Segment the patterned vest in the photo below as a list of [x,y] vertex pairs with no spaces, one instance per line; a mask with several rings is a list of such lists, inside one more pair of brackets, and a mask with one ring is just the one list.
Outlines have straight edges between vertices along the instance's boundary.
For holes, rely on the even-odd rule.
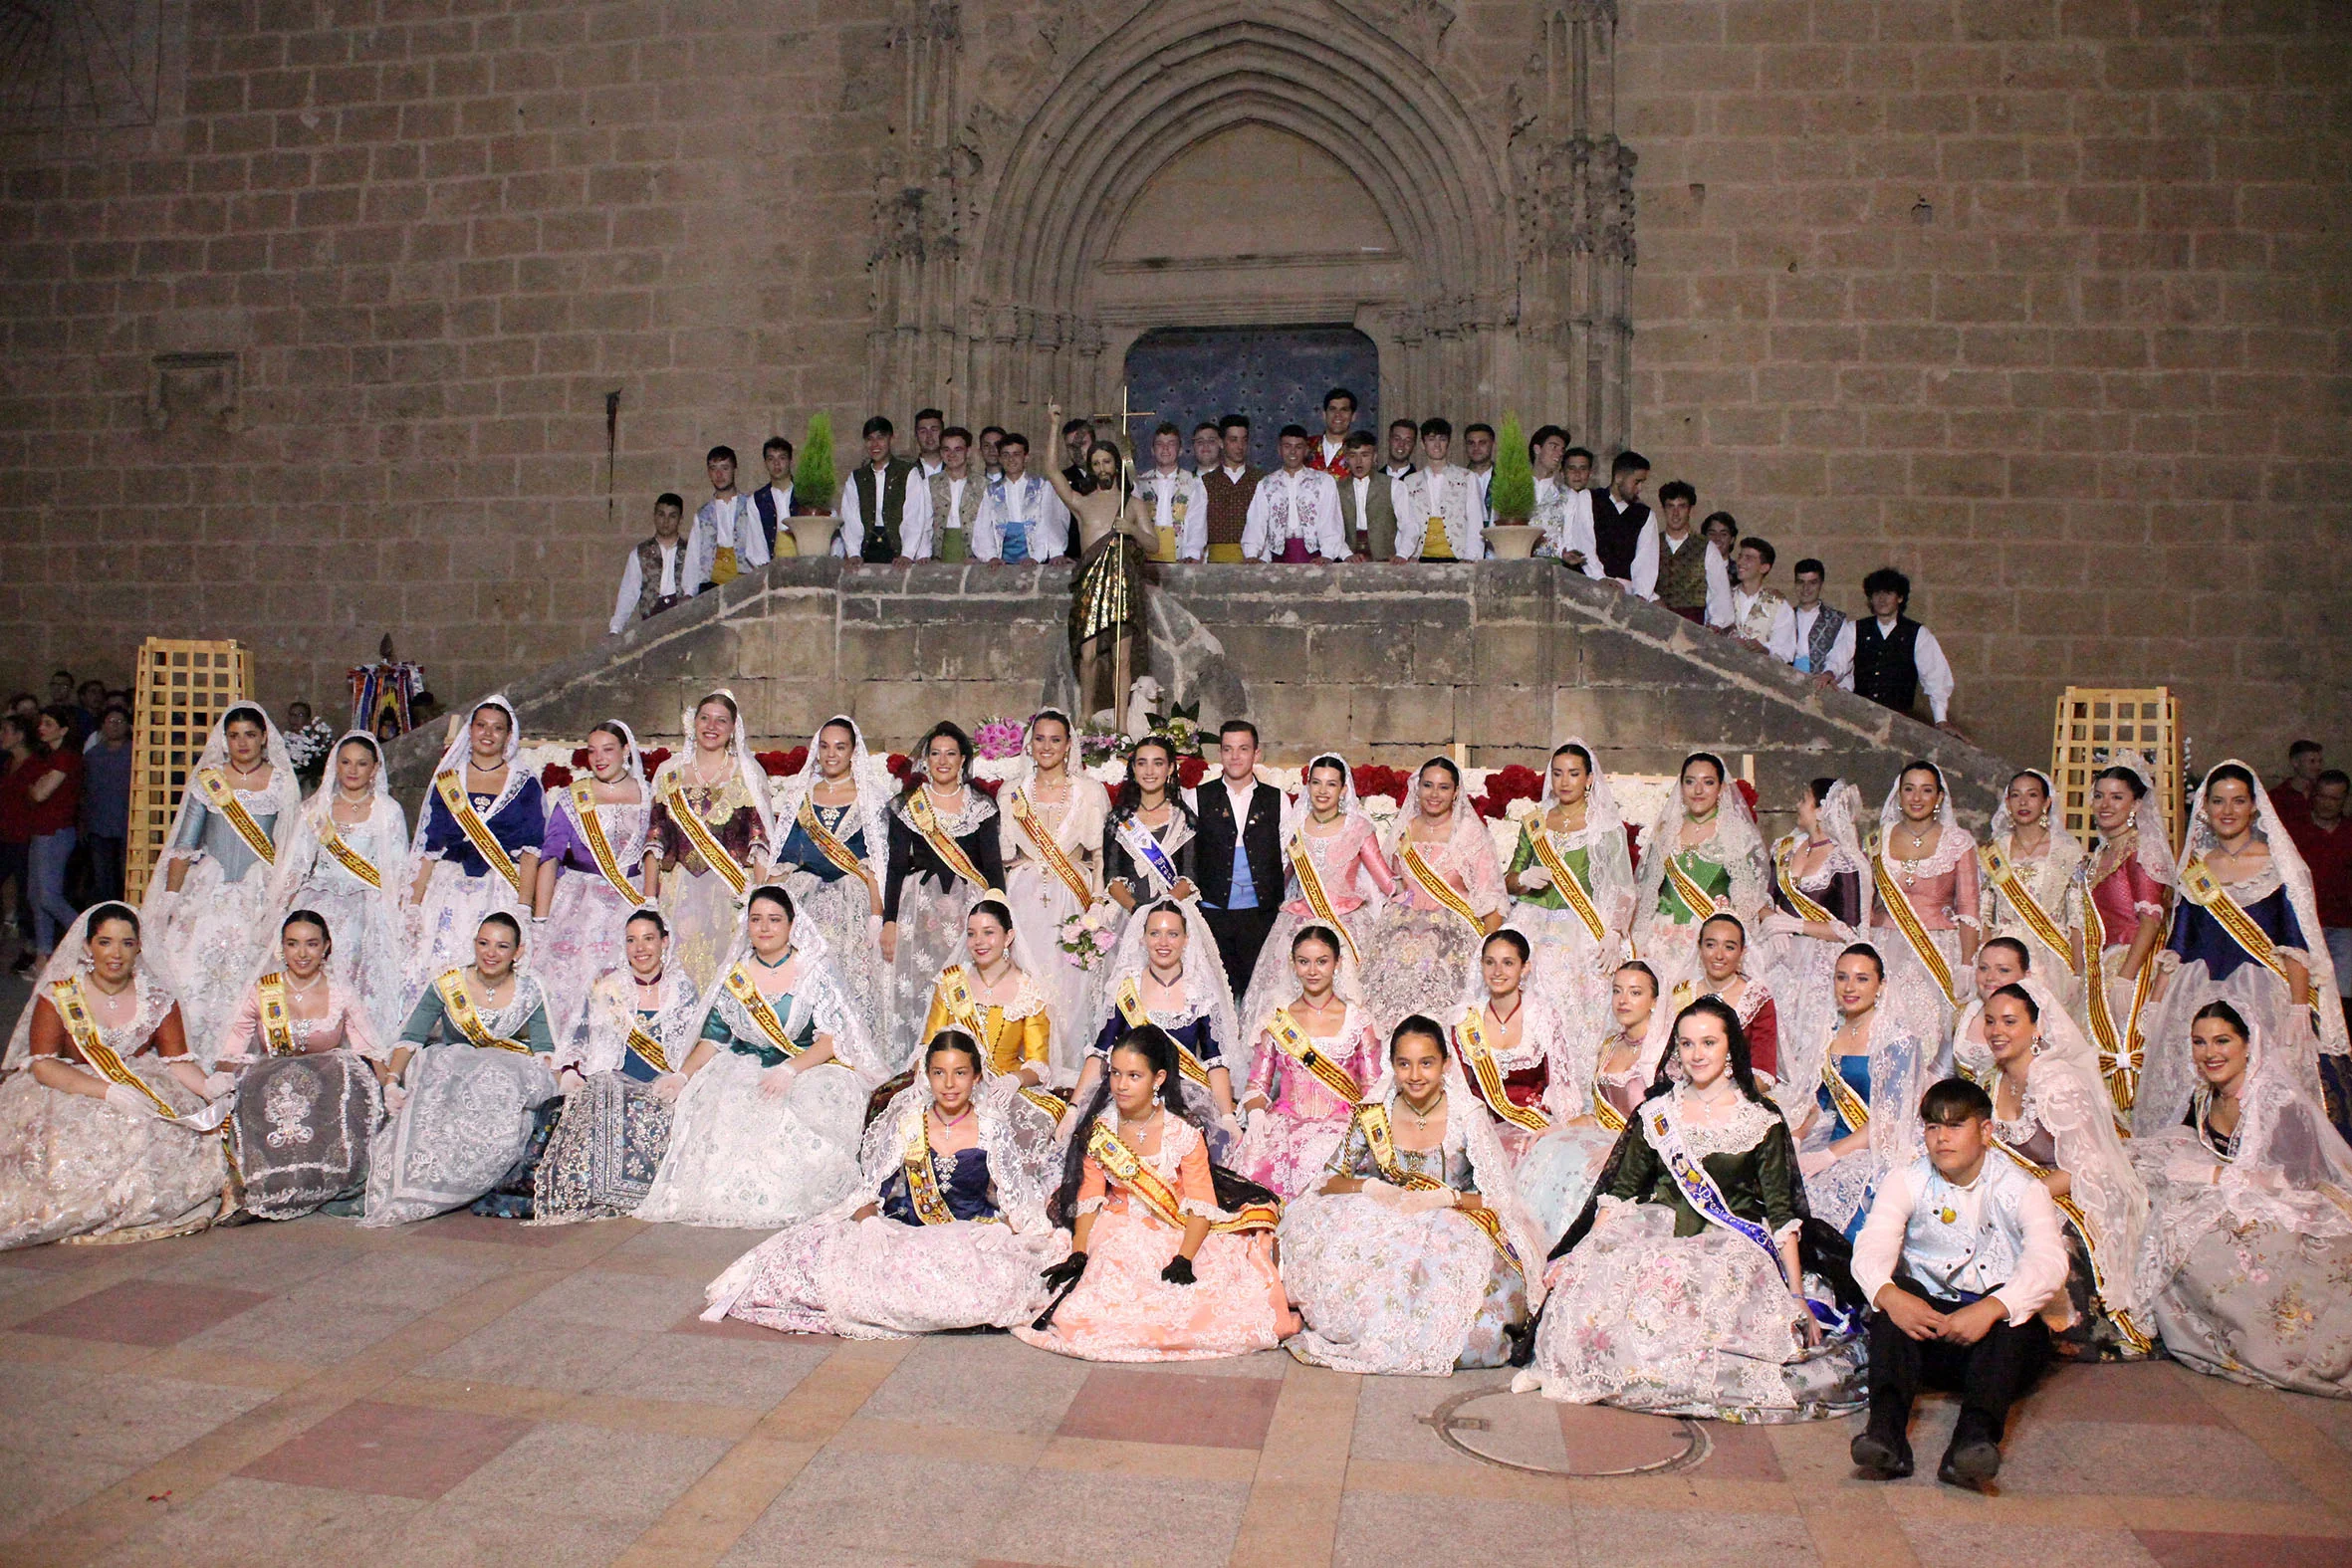
[[1249,506],[1264,472],[1254,467],[1247,468],[1239,480],[1230,480],[1221,465],[1202,476],[1207,496],[1207,542],[1213,546],[1222,545],[1239,546],[1244,537]]
[[1957,1190],[1923,1156],[1914,1167],[1925,1179],[1909,1221],[1901,1258],[1902,1266],[1931,1293],[1948,1300],[1957,1298],[1965,1287],[1956,1282],[1973,1261],[1982,1268],[1970,1277],[1994,1289],[2011,1278],[2023,1248],[2022,1205],[2026,1188],[2036,1180],[2004,1156],[1991,1152],[1979,1177],[1980,1223],[1974,1230],[1956,1222],[1948,1224],[1941,1216],[1962,1212],[1953,1197]]
[[1694,531],[1678,548],[1661,533],[1658,548],[1659,562],[1656,590],[1659,601],[1670,608],[1704,610],[1708,600],[1708,574],[1706,570],[1706,555],[1710,547],[1702,536]]
[[1919,685],[1915,649],[1920,624],[1900,614],[1892,633],[1882,633],[1876,617],[1864,617],[1857,622],[1854,649],[1854,692],[1898,712],[1908,713],[1913,709]]
[[1741,617],[1734,629],[1737,634],[1763,643],[1769,635],[1778,610],[1787,601],[1775,590],[1767,588],[1761,590],[1745,616]]
[[885,469],[877,510],[875,472],[870,463],[861,463],[854,473],[852,482],[859,502],[859,515],[863,528],[861,559],[868,563],[887,563],[900,554],[900,532],[907,486],[915,466],[906,460],[893,458]]
[[933,522],[933,552],[935,559],[953,561],[969,560],[971,532],[987,487],[979,477],[967,471],[960,506],[951,518],[949,507],[951,482],[943,469],[928,478]]
[[1816,618],[1808,634],[1806,646],[1802,651],[1807,660],[1806,670],[1817,673],[1826,669],[1840,628],[1845,624],[1846,618],[1841,611],[1824,603],[1817,606]]
[[[635,614],[639,620],[648,617],[663,598],[662,587],[663,568],[660,542],[651,537],[635,547],[640,572],[640,590]],[[682,579],[687,569],[685,542],[682,537],[674,546],[674,572],[676,578]],[[671,597],[682,597],[686,589],[681,579]]]

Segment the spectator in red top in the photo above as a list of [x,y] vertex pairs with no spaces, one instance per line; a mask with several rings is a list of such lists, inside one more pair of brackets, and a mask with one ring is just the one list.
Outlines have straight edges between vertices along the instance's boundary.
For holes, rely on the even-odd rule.
[[[10,902],[0,914],[0,933],[12,927],[20,942],[29,937],[30,925],[26,875],[31,834],[31,802],[25,790],[32,757],[30,725],[10,713],[0,714],[0,889],[9,892]],[[29,944],[14,966],[14,974],[28,973],[32,967]]]
[[2292,817],[2280,812],[2288,831],[2305,860],[2313,880],[2318,919],[2336,971],[2339,994],[2352,998],[2352,825],[2346,822],[2347,795],[2352,793],[2352,777],[2339,770],[2324,770],[2314,778],[2303,812]]
[[34,962],[45,963],[62,931],[70,927],[79,912],[65,894],[66,864],[76,844],[81,802],[84,762],[71,709],[60,704],[43,709],[35,724],[35,754],[23,768],[31,831],[26,879],[34,921]]
[[2324,756],[2321,744],[2310,740],[2297,740],[2289,746],[2287,774],[2269,788],[2273,806],[2284,821],[2292,823],[2308,813],[2316,782],[2324,770]]

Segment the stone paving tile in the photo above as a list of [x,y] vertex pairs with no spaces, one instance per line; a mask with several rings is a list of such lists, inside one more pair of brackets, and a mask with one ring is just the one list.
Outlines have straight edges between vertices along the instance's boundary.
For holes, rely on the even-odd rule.
[[531,1430],[529,1421],[458,1411],[360,1401],[347,1406],[239,1470],[240,1474],[259,1479],[427,1500],[443,1495]]
[[2134,1532],[2140,1543],[2162,1568],[2344,1568],[2352,1563],[2352,1541],[2305,1536],[2140,1530]]
[[1007,1335],[935,1337],[917,1341],[899,1366],[868,1401],[860,1414],[874,1419],[974,1428],[1042,1436],[1055,1432],[1091,1371],[1090,1365],[1037,1349]]
[[407,1521],[427,1504],[420,1500],[232,1476],[185,1505],[159,1507],[154,1523],[97,1560],[101,1568],[323,1568],[334,1565],[395,1562],[393,1547]]
[[1206,1377],[1151,1377],[1123,1367],[1100,1367],[1092,1370],[1056,1431],[1064,1437],[1205,1447],[1256,1449],[1263,1445],[1281,1387],[1278,1381],[1262,1379],[1235,1380]]
[[1579,1505],[1576,1510],[1580,1562],[1592,1566],[1636,1563],[1737,1563],[1742,1568],[1770,1568],[1818,1562],[1818,1554],[1803,1521],[1791,1513],[1742,1512],[1724,1508],[1663,1509]]
[[1913,1518],[1902,1521],[1901,1528],[1922,1568],[1984,1568],[1990,1554],[2004,1563],[2064,1564],[2066,1568],[2152,1568],[2157,1561],[2129,1529],[2066,1528],[2005,1523],[1999,1528],[1998,1551],[1989,1553],[1986,1524],[1981,1519]]
[[1401,1564],[1438,1562],[1476,1564],[1481,1568],[1558,1568],[1581,1561],[1577,1540],[1585,1532],[1576,1509],[1549,1504],[1350,1491],[1343,1499],[1331,1560],[1333,1568],[1395,1568]]
[[472,1568],[483,1563],[578,1564],[603,1561],[649,1526],[675,1498],[727,1451],[728,1443],[553,1422],[532,1429],[433,1503],[411,1515],[395,1541],[399,1568]]
[[266,1293],[141,1278],[111,1286],[18,1325],[20,1332],[156,1347],[173,1345],[271,1299]]
[[[1192,1478],[1042,1470],[1030,1472],[1015,1485],[1010,1507],[996,1515],[990,1529],[968,1540],[960,1549],[992,1556],[1085,1564],[1134,1563],[1159,1568],[1219,1568],[1229,1556],[1250,1491],[1246,1483]],[[1180,1532],[1169,1529],[1170,1519],[1183,1521]]]
[[[194,1441],[270,1398],[268,1390],[228,1387],[125,1373],[93,1373],[28,1363],[0,1363],[0,1470],[10,1478],[0,1489],[0,1542]],[[9,1555],[0,1543],[0,1561]]]
[[[1018,1468],[915,1455],[825,1452],[819,1455],[744,1533],[720,1562],[734,1568],[766,1568],[781,1563],[954,1562],[979,1551],[1021,1558],[1020,1544],[995,1539],[1001,1517],[1020,1506],[1024,1472]],[[1082,1542],[1086,1561],[1106,1563],[1120,1560],[1102,1541],[1039,1529],[1025,1544],[1052,1543],[1049,1561]],[[1159,1512],[1168,1498],[1156,1482],[1150,1511]]]

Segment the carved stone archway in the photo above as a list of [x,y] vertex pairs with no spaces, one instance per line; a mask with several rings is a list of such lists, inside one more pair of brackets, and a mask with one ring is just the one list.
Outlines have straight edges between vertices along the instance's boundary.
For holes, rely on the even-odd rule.
[[1089,285],[1138,193],[1181,151],[1240,125],[1268,125],[1342,162],[1379,206],[1398,239],[1396,262],[1343,313],[1382,345],[1381,381],[1393,408],[1565,418],[1579,440],[1604,450],[1625,441],[1630,337],[1624,277],[1632,264],[1631,154],[1613,135],[1613,0],[1569,0],[1535,11],[1522,77],[1502,94],[1465,92],[1442,44],[1451,15],[1441,0],[1418,0],[1401,12],[1380,0],[1226,0],[1141,7],[1104,27],[1092,47],[1045,66],[1018,118],[984,105],[966,80],[961,7],[952,0],[909,0],[893,44],[902,50],[905,112],[877,194],[868,391],[876,407],[934,401],[958,416],[1031,419],[1052,398],[1078,410],[1115,407],[1123,346],[1149,326],[1245,322],[1250,317],[1104,307]]

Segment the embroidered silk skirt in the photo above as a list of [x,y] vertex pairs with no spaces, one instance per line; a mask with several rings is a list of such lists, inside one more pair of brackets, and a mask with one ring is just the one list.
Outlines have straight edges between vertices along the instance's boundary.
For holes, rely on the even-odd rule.
[[1298,1360],[1350,1372],[1444,1376],[1459,1368],[1496,1367],[1509,1364],[1510,1330],[1528,1318],[1524,1278],[1473,1223],[1453,1211],[1401,1214],[1359,1194],[1300,1197],[1286,1208],[1280,1229],[1283,1282],[1305,1326],[1287,1346]]
[[338,1199],[355,1195],[364,1188],[369,1140],[381,1115],[381,1096],[373,1070],[353,1051],[339,1049],[317,1053],[265,1057],[246,1067],[239,1075],[230,1127],[243,1189],[242,1207],[259,1220],[296,1219]]
[[611,1218],[633,1213],[645,1198],[669,1141],[674,1108],[643,1083],[616,1071],[593,1074],[565,1100],[562,1113],[535,1173],[534,1223],[551,1225]]
[[1031,1323],[1051,1296],[1041,1273],[1068,1254],[1069,1234],[1058,1229],[1024,1236],[999,1221],[910,1226],[877,1213],[862,1220],[818,1220],[789,1228],[746,1254],[709,1286],[706,1321],[731,1315],[778,1330],[876,1339],[981,1327],[1011,1328]]
[[[24,1069],[0,1081],[0,1250],[76,1237],[128,1241],[200,1229],[217,1213],[227,1173],[220,1140],[151,1115],[120,1110],[102,1099],[50,1089]],[[126,1064],[183,1114],[204,1104],[150,1055],[132,1057]]]

